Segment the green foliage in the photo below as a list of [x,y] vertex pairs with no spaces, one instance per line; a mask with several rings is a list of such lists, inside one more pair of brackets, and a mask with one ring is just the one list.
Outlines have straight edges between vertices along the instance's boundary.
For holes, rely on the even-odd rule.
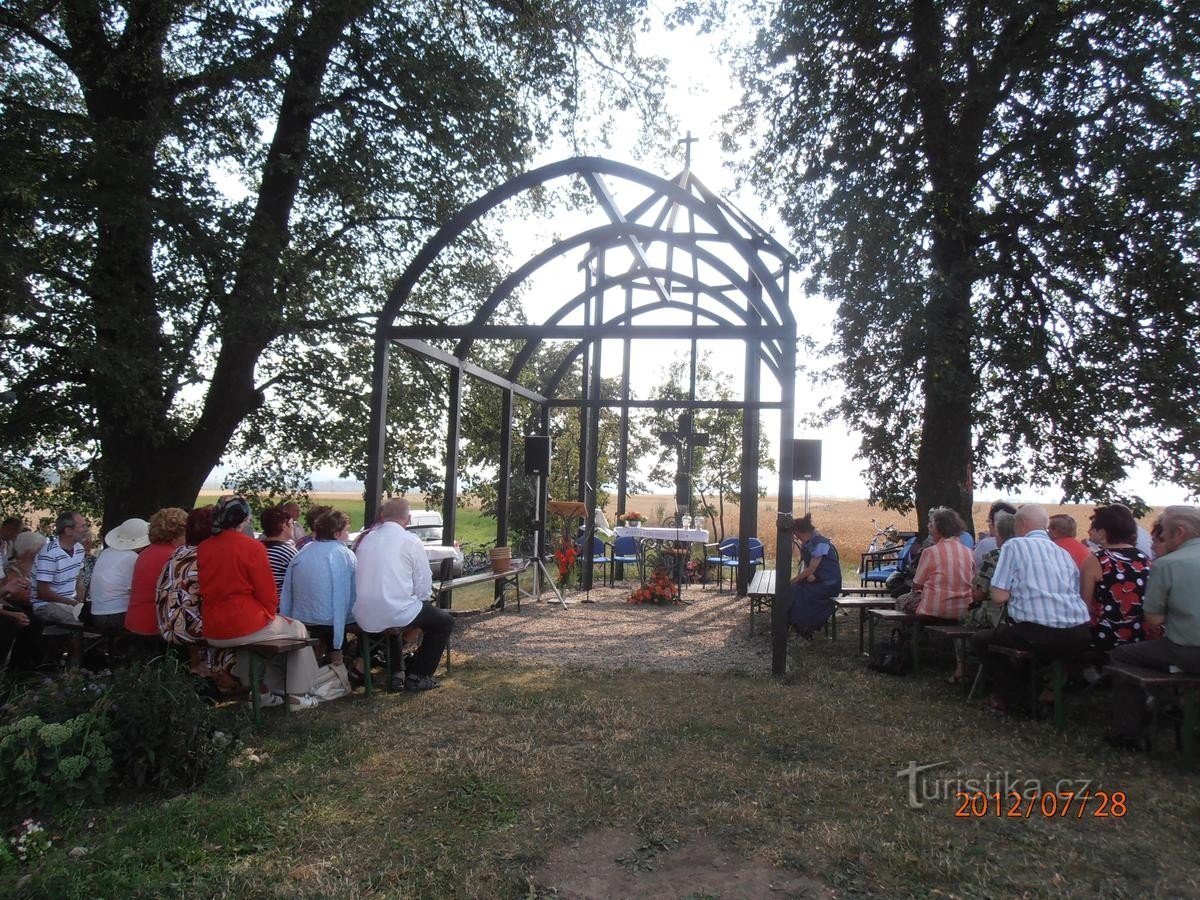
[[779,204],[812,275],[809,287],[838,302],[830,375],[840,400],[829,410],[861,430],[872,498],[898,509],[950,501],[961,512],[974,484],[1001,488],[1059,485],[1068,501],[1112,494],[1135,462],[1147,464],[1154,475],[1200,491],[1197,472],[1200,310],[1196,303],[1200,242],[1200,156],[1196,151],[1200,25],[1174,3],[1110,0],[1094,3],[1005,2],[847,3],[819,0],[749,11],[758,35],[739,63],[749,93],[733,125],[733,138],[757,145],[749,175]]
[[11,811],[46,810],[99,801],[108,789],[147,789],[168,792],[192,788],[202,781],[220,755],[214,742],[215,712],[197,695],[197,679],[172,657],[164,657],[99,678],[78,669],[61,674],[10,698],[0,726],[0,792],[14,798]]
[[[642,0],[567,0],[553,3],[419,2],[391,4],[321,0],[299,5],[233,3],[126,5],[87,0],[70,5],[6,4],[0,16],[0,225],[8,239],[0,246],[0,387],[16,392],[0,440],[0,487],[33,504],[55,473],[75,472],[71,488],[100,494],[108,521],[186,501],[225,453],[242,454],[253,462],[239,480],[267,486],[330,462],[362,476],[372,316],[390,284],[430,233],[469,198],[511,176],[555,133],[579,140],[575,117],[590,109],[621,109],[637,97],[653,107],[659,66],[633,58],[631,34],[641,23]],[[422,372],[401,366],[393,395],[398,454],[388,464],[390,490],[429,489],[437,482],[420,442],[446,410]],[[401,317],[408,322],[450,321],[475,300],[500,248],[475,232],[451,251],[467,275],[431,279]]]
[[26,715],[0,726],[0,792],[6,799],[6,807],[13,813],[29,810],[51,810],[99,801],[113,779],[111,754],[105,739],[103,719],[94,712],[77,715],[60,722],[46,721],[35,715]]

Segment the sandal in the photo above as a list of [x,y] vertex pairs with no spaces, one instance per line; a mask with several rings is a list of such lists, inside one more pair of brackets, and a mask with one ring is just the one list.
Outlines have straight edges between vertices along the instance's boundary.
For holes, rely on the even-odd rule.
[[316,708],[320,702],[318,698],[308,694],[296,696],[289,696],[287,703],[289,712]]
[[988,700],[987,707],[988,710],[999,715],[1005,715],[1009,712],[1007,705],[1003,700],[996,697],[993,697]]
[[956,673],[950,676],[946,681],[947,684],[952,685],[957,685],[962,684],[965,680],[965,675],[960,675]]

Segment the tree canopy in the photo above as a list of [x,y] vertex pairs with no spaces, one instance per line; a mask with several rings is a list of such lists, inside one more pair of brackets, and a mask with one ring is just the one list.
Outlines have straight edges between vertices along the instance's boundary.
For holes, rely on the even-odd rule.
[[1111,497],[1133,463],[1147,463],[1154,476],[1200,491],[1200,425],[1198,254],[1200,247],[1200,22],[1192,3],[1136,0],[926,0],[841,3],[833,0],[785,0],[766,10],[750,5],[758,36],[739,61],[746,93],[731,136],[755,146],[748,175],[777,202],[812,273],[810,287],[838,302],[832,374],[845,388],[833,409],[861,431],[872,498],[901,510],[916,502],[922,521],[930,505],[945,503],[969,516],[973,487],[1060,486],[1067,500]]
[[[608,72],[603,99],[612,107],[655,94],[645,77],[655,67],[632,56],[630,33],[640,22],[641,0],[473,0],[384,4],[360,0],[309,0],[263,5],[227,0],[69,0],[53,4],[19,0],[0,8],[0,227],[0,383],[17,394],[1,431],[0,488],[34,490],[48,471],[75,474],[62,488],[102,495],[106,520],[191,501],[212,467],[230,450],[248,450],[267,476],[290,460],[302,471],[318,463],[362,460],[368,311],[427,234],[483,186],[509,177],[551,133],[573,133],[590,77]],[[447,318],[472,294],[470,277],[434,280],[408,315],[423,321]],[[393,414],[406,435],[438,413],[419,386]],[[494,246],[477,233],[461,252],[485,283]],[[388,476],[392,486],[412,486],[430,474],[402,460]],[[400,366],[395,377],[417,383],[420,372]]]

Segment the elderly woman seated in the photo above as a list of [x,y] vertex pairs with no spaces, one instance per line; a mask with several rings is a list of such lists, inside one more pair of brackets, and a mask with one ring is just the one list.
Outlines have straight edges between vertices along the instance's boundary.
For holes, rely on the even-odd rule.
[[[202,598],[204,637],[210,646],[238,649],[238,675],[249,681],[249,652],[241,648],[248,644],[268,642],[281,638],[308,638],[308,632],[303,623],[278,614],[279,600],[265,546],[242,532],[241,527],[250,517],[250,508],[243,497],[222,497],[214,511],[212,536],[197,547],[197,571],[199,592]],[[309,709],[319,703],[313,692],[318,672],[317,662],[310,646],[303,646],[286,654],[286,659],[274,656],[266,672],[267,694],[261,699],[267,706],[281,703],[286,688],[288,706],[294,709]]]
[[184,544],[188,514],[181,508],[169,507],[161,509],[152,515],[148,527],[149,545],[140,551],[133,569],[129,600],[124,622],[126,630],[139,635],[158,638],[160,634],[156,617],[158,581],[164,568],[177,549]]
[[326,630],[330,632],[330,666],[339,667],[344,665],[342,652],[346,623],[353,620],[350,613],[355,601],[356,557],[347,547],[349,519],[344,512],[330,509],[313,521],[313,539],[296,555],[286,573],[280,600],[280,613],[303,621],[317,635]]
[[972,552],[958,538],[964,529],[962,518],[953,510],[942,506],[930,511],[929,531],[934,543],[921,553],[913,582],[913,592],[897,599],[897,608],[929,620],[956,624],[972,601],[972,580],[975,568]]

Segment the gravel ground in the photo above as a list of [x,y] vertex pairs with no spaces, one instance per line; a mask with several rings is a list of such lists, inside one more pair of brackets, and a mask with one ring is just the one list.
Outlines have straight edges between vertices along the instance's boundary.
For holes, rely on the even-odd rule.
[[626,603],[631,585],[593,589],[590,603],[583,603],[583,592],[570,592],[565,610],[556,602],[523,602],[520,613],[510,606],[506,611],[460,619],[451,648],[467,655],[518,660],[577,668],[612,670],[630,668],[653,671],[770,673],[769,615],[755,614],[755,636],[749,636],[749,600],[728,593],[718,594],[715,585],[686,587],[684,603],[661,606]]

